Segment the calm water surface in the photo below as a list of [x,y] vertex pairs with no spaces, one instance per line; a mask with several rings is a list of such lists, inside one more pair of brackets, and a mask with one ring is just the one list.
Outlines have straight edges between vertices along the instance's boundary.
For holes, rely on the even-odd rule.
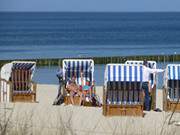
[[28,59],[33,58],[60,58],[64,57],[101,56],[116,56],[139,55],[168,54],[173,54],[175,53],[180,54],[180,13],[64,13],[10,13],[0,12],[0,59],[11,59],[24,58]]

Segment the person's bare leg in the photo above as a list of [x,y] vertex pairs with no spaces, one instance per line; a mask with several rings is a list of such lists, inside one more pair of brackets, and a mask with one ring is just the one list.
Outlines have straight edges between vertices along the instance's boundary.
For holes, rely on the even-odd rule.
[[82,98],[82,94],[79,90],[78,94],[80,97],[79,104],[81,107]]
[[72,105],[74,105],[73,94],[75,93],[72,91],[70,91],[70,98]]
[[90,89],[89,91],[90,95],[90,99],[92,99],[92,90]]
[[84,102],[86,99],[85,100],[86,96],[86,92],[84,90],[82,93],[83,98],[82,96],[83,100]]

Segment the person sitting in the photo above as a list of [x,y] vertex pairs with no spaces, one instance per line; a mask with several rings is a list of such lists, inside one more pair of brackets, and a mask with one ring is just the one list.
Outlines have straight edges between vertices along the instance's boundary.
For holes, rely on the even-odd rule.
[[92,87],[90,85],[90,81],[91,80],[87,79],[84,85],[83,77],[84,75],[82,71],[81,73],[81,80],[82,88],[83,98],[84,102],[85,100],[89,101],[88,97],[87,99],[86,96],[89,92],[90,97],[89,95],[90,100],[91,98],[91,93],[92,95],[91,91]]
[[80,90],[78,84],[77,86],[75,79],[76,81],[76,77],[72,77],[71,81],[69,83],[66,87],[66,88],[70,93],[70,99],[72,104],[74,105],[74,97],[75,95],[79,95],[80,96],[79,105],[81,105],[82,99],[82,92]]

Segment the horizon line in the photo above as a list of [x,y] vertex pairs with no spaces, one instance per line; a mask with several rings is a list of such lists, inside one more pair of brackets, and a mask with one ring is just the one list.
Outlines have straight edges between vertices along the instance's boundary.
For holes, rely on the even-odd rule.
[[5,12],[14,13],[12,12],[17,13],[180,13],[180,11],[0,11],[0,13]]

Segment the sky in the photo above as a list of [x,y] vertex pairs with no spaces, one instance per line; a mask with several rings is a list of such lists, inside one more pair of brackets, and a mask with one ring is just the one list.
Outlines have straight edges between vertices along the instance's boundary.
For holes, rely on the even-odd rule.
[[144,12],[149,11],[154,12],[158,11],[163,12],[167,12],[169,11],[176,12],[180,11],[180,0],[0,0],[0,11],[51,11],[56,12],[56,11],[81,12],[109,12]]

